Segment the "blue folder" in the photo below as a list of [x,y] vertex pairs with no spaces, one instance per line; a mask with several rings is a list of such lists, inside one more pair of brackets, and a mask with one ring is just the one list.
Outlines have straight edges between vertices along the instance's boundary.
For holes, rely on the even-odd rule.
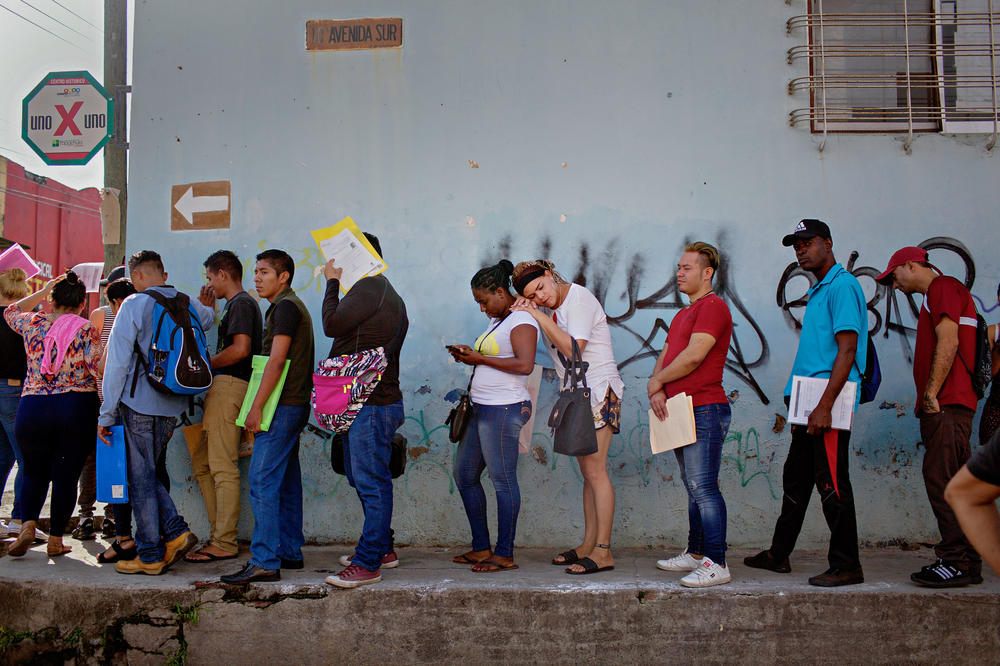
[[96,448],[96,470],[97,500],[106,503],[125,503],[129,502],[128,493],[128,483],[125,441],[123,425],[111,426],[110,446],[106,444],[97,437]]

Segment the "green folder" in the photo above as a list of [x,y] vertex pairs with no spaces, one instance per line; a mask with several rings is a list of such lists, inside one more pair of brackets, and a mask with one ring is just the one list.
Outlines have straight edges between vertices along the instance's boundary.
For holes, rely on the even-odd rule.
[[[269,356],[253,355],[252,360],[252,372],[244,400],[239,414],[236,420],[236,425],[243,427],[257,394]],[[290,366],[290,361],[286,360],[282,373],[275,387],[268,398],[263,407],[262,414],[261,431],[267,431],[273,418]]]

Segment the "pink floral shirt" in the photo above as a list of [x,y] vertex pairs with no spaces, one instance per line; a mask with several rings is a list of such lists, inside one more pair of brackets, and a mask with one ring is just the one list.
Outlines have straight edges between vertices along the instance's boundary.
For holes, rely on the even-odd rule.
[[102,349],[99,336],[95,327],[88,322],[80,328],[68,348],[62,364],[54,376],[42,375],[41,368],[44,348],[43,341],[52,324],[44,313],[24,313],[15,304],[11,304],[3,312],[4,318],[12,330],[22,336],[27,358],[27,374],[22,387],[22,395],[49,395],[73,391],[84,392],[97,390],[97,371]]

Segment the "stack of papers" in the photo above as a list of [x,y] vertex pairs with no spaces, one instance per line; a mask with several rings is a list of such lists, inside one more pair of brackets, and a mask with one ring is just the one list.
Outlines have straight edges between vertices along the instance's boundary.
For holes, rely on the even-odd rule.
[[[807,425],[809,416],[818,403],[828,384],[828,379],[797,376],[793,376],[792,381],[789,409],[788,423],[796,425]],[[832,421],[831,428],[841,430],[850,430],[852,426],[856,396],[857,382],[847,381],[837,397],[831,411]]]
[[326,260],[335,259],[335,266],[344,269],[339,281],[341,291],[346,294],[353,285],[362,278],[379,274],[386,270],[386,265],[351,217],[346,217],[335,225],[310,232]]
[[651,448],[653,455],[692,444],[697,440],[693,408],[693,401],[691,397],[682,392],[668,399],[666,403],[668,417],[662,421],[655,414],[652,409],[648,410],[650,439]]

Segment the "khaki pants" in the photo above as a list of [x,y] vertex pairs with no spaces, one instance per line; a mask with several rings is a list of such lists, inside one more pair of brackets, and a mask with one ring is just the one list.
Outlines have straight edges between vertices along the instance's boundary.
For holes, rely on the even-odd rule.
[[248,385],[246,381],[226,375],[217,375],[205,397],[202,436],[198,442],[188,446],[191,454],[193,475],[201,490],[211,527],[210,544],[231,553],[238,552],[237,529],[240,507],[240,474],[238,466],[238,453],[242,430],[235,422],[240,410]]

